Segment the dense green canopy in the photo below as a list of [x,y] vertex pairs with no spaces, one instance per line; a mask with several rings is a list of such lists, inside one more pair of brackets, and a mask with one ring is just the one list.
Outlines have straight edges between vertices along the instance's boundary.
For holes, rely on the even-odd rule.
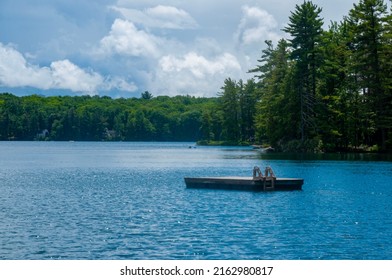
[[44,97],[36,95],[19,97],[9,94],[0,94],[0,140],[77,140],[82,141],[115,140],[138,141],[195,141],[203,137],[201,129],[203,112],[212,111],[217,105],[217,99],[197,98],[186,96],[179,96],[171,98],[164,96],[145,98],[145,92],[140,99],[135,98],[129,99],[112,99],[108,97],[89,96],[75,97],[66,96]]
[[255,122],[257,141],[267,142],[284,150],[295,150],[306,151],[323,150],[330,151],[359,149],[392,150],[392,36],[391,14],[383,0],[360,0],[340,23],[332,22],[327,30],[322,30],[323,22],[320,16],[322,10],[310,1],[304,1],[302,5],[297,5],[295,11],[290,15],[288,26],[284,29],[290,36],[288,41],[282,39],[275,48],[271,42],[267,41],[267,47],[263,52],[260,65],[250,72],[255,72],[258,88],[258,103],[256,107]]

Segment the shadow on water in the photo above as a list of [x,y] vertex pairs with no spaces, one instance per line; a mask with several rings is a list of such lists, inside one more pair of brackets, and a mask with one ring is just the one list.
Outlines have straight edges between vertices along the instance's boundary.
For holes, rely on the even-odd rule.
[[392,154],[387,154],[365,153],[315,153],[317,154],[311,153],[259,153],[258,158],[265,160],[283,160],[306,161],[318,161],[322,160],[329,161],[327,160],[336,161],[383,161],[392,162]]

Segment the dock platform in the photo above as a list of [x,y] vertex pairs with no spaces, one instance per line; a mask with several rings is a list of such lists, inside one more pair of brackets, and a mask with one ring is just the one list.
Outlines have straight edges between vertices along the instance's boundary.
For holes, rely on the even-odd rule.
[[204,177],[194,178],[186,177],[184,178],[187,188],[217,189],[235,190],[248,191],[285,191],[302,190],[302,186],[304,182],[304,180],[300,178],[272,178],[236,177]]

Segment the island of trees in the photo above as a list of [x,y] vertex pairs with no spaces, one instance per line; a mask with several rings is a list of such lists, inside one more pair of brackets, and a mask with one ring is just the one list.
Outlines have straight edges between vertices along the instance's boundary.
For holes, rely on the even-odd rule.
[[0,94],[0,140],[57,140],[96,141],[100,140],[131,141],[198,141],[202,144],[266,144],[282,151],[351,151],[355,150],[392,151],[392,12],[383,0],[360,0],[340,22],[331,22],[328,28],[324,29],[324,21],[321,16],[322,9],[310,1],[305,1],[292,12],[287,26],[283,29],[289,39],[281,39],[276,45],[266,40],[257,67],[248,71],[255,76],[247,81],[226,79],[217,98],[197,98],[190,96],[154,96],[147,91],[141,94],[141,98],[119,99],[95,96],[52,96],[46,97],[35,95],[19,97],[6,93]]

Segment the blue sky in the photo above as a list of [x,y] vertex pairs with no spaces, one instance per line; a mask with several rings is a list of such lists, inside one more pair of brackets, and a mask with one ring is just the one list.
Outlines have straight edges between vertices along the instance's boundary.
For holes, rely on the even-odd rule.
[[[152,0],[0,0],[0,92],[9,92],[19,95],[31,94],[56,95],[106,95],[114,97],[139,97],[140,93],[148,90],[154,95],[177,95],[214,96],[219,92],[225,78],[230,77],[237,80],[251,78],[246,72],[255,66],[263,48],[265,40],[277,40],[287,35],[280,30],[287,25],[289,15],[302,0],[244,0],[238,1],[216,0],[170,0],[164,1]],[[323,9],[322,16],[326,24],[333,20],[341,20],[357,1],[351,0],[314,0],[313,2]]]

